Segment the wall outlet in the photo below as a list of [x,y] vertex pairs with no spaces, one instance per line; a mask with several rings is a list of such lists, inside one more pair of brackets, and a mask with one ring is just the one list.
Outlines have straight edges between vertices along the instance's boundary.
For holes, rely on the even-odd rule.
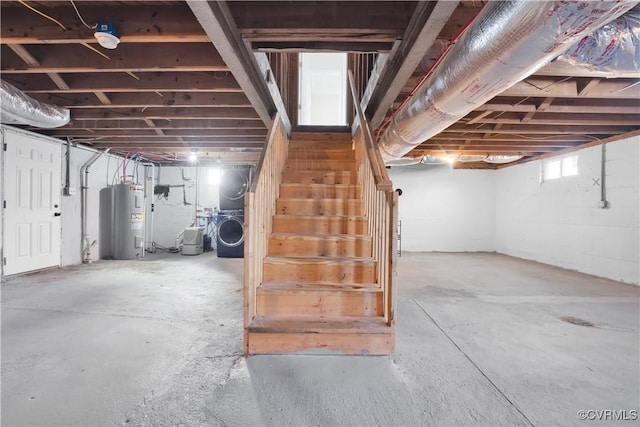
[[72,196],[76,194],[76,190],[75,187],[65,187],[63,190],[63,194],[66,196]]

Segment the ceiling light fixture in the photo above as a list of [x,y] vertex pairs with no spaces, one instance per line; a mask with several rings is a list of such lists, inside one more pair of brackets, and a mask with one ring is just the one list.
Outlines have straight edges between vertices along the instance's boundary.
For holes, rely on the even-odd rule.
[[196,162],[198,158],[198,155],[196,151],[192,151],[189,156],[189,160],[192,162]]
[[120,42],[115,26],[109,22],[98,22],[94,36],[97,40],[99,44],[103,47],[107,49],[115,49]]
[[119,36],[115,27],[111,22],[104,21],[98,22],[93,26],[89,26],[83,18],[80,13],[73,0],[70,1],[78,17],[84,26],[89,29],[95,29],[94,36],[100,45],[107,49],[115,49],[120,42]]

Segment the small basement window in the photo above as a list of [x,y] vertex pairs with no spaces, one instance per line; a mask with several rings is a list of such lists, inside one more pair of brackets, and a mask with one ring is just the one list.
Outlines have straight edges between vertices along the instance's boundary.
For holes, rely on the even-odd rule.
[[541,176],[543,177],[543,181],[554,180],[563,177],[578,175],[578,155],[565,156],[561,158],[546,160],[542,165],[542,171]]

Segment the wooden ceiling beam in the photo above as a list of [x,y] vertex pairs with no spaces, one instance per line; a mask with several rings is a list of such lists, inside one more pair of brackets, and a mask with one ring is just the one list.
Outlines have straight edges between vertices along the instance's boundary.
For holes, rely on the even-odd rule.
[[[204,2],[197,0],[187,0],[187,3],[224,61],[227,65],[240,86],[255,109],[255,111],[265,125],[269,126],[277,111],[277,107],[272,98],[265,77],[269,77],[261,74],[261,70],[253,53],[241,38],[234,18],[225,2]],[[288,123],[286,111],[281,113]]]
[[[99,135],[117,138],[153,137],[156,136],[156,131],[163,131],[162,136],[182,136],[186,137],[209,136],[216,138],[221,137],[233,139],[246,138],[264,139],[267,135],[266,129],[227,129],[205,128],[181,129],[158,127],[154,121],[150,119],[144,119],[147,128],[125,129],[100,129]],[[95,137],[96,133],[94,129],[75,129],[58,128],[50,130],[46,130],[47,135],[57,137]]]
[[346,27],[348,28],[244,28],[240,31],[243,37],[253,43],[258,42],[286,42],[294,40],[300,42],[315,42],[319,41],[330,42],[347,42],[391,43],[402,36],[402,30],[398,29],[354,28]]
[[95,73],[91,75],[84,73],[66,74],[65,79],[70,89],[60,89],[51,84],[51,79],[38,74],[7,75],[3,78],[26,93],[82,93],[98,91],[107,93],[116,92],[173,92],[178,90],[182,92],[243,92],[231,73],[226,72],[211,72],[199,73],[179,72],[135,73],[138,79],[124,73]]
[[254,109],[250,108],[237,107],[229,108],[225,107],[217,108],[214,106],[211,108],[177,108],[173,109],[159,108],[154,107],[145,109],[132,108],[130,109],[114,108],[97,110],[93,109],[80,110],[74,111],[71,117],[71,121],[96,120],[111,120],[115,119],[120,120],[162,119],[171,120],[175,118],[204,119],[245,119],[260,120]]
[[262,52],[298,52],[302,51],[337,52],[365,53],[378,52],[382,53],[390,51],[393,45],[393,42],[372,42],[352,41],[348,42],[330,41],[302,41],[292,40],[290,41],[259,41],[251,43],[251,49]]
[[108,148],[152,149],[173,150],[179,147],[191,147],[206,148],[210,150],[241,149],[245,150],[258,149],[264,147],[264,142],[256,142],[226,141],[214,142],[191,140],[180,142],[175,139],[170,140],[168,139],[163,141],[149,140],[142,139],[138,140],[127,141],[103,139],[91,141],[87,140],[81,143]]
[[109,98],[104,92],[99,91],[95,91],[94,94],[98,99],[101,103],[103,105],[112,105],[112,101]]
[[[258,120],[215,119],[208,118],[204,119],[164,118],[162,119],[153,119],[157,128],[182,130],[187,129],[217,129],[221,130],[236,129],[240,131],[254,129],[252,130],[267,130],[262,122]],[[55,132],[59,129],[67,130],[74,129],[94,131],[109,130],[107,129],[127,130],[144,129],[148,127],[143,118],[135,120],[104,119],[96,120],[86,120],[72,121],[63,127],[52,130],[49,132]]]
[[[200,92],[196,93],[182,92],[164,92],[118,93],[114,92],[108,95],[109,104],[99,104],[94,101],[93,97],[87,94],[31,94],[33,98],[43,102],[51,103],[71,109],[79,109],[104,108],[104,105],[108,105],[112,108],[132,108],[157,107],[174,108],[179,107],[208,108],[212,106],[221,107],[250,107],[251,105],[245,95],[241,93],[214,93]],[[100,97],[107,95],[103,92],[96,90],[95,94],[101,93]]]
[[[7,44],[8,47],[17,55],[30,67],[40,67],[40,63],[29,53],[25,47],[19,44]],[[60,75],[59,73],[51,72],[46,74],[58,88],[63,90],[68,89],[68,85]]]
[[[500,98],[505,96],[522,98],[529,97],[534,97],[545,98],[549,97],[560,98],[577,98],[581,97],[579,93],[577,80],[572,80],[562,81],[557,79],[547,78],[539,78],[535,76],[517,83],[513,86],[499,94]],[[638,99],[637,91],[625,89],[634,83],[634,80],[620,79],[611,79],[613,80],[603,81],[589,91],[588,98],[625,99]]]
[[415,3],[411,2],[382,1],[368,2],[364,4],[360,2],[326,1],[302,1],[293,3],[289,1],[234,1],[227,4],[231,14],[239,29],[276,28],[290,28],[298,30],[308,28],[322,28],[328,31],[332,29],[392,29],[403,31],[415,9]]
[[531,143],[537,145],[560,143],[570,143],[587,139],[581,135],[526,135],[523,137],[518,134],[514,135],[506,134],[496,134],[488,139],[484,138],[485,134],[471,133],[459,134],[441,133],[428,141],[447,142],[455,142],[459,144],[462,141],[468,140],[489,141],[498,144],[507,144],[515,142],[520,142],[524,144]]
[[[150,5],[129,5],[121,3],[110,6],[94,5],[87,1],[77,3],[84,20],[91,25],[96,22],[107,20],[116,24],[122,44],[145,43],[208,42],[208,37],[197,23],[190,9],[184,4],[175,3],[167,5],[154,4]],[[67,29],[63,31],[60,27],[20,5],[13,7],[3,7],[0,19],[0,44],[62,44],[95,43],[94,31],[83,26],[69,2],[59,2],[53,7],[42,7],[43,12],[63,23]]]
[[578,89],[578,95],[582,97],[583,97],[589,93],[595,86],[599,84],[601,80],[596,78],[591,78],[593,79],[584,80],[582,79],[577,81]]
[[539,125],[533,126],[521,124],[508,125],[503,123],[491,124],[482,124],[480,128],[479,126],[469,127],[461,123],[456,123],[443,131],[441,135],[452,133],[465,133],[469,132],[491,134],[511,134],[515,133],[520,134],[554,135],[571,134],[594,134],[623,133],[631,130],[629,126],[620,126],[592,125],[585,123],[570,125],[559,126],[555,125]]
[[535,74],[539,76],[559,76],[557,77],[570,76],[588,78],[610,78],[614,77],[619,78],[638,78],[638,72],[628,71],[617,71],[613,72],[599,71],[584,67],[574,66],[564,61],[555,61],[548,64],[544,67],[536,72]]
[[[592,113],[615,114],[632,114],[640,110],[640,101],[636,100],[625,100],[626,105],[610,102],[601,99],[591,100],[584,104],[573,104],[566,102],[568,100],[559,100],[552,98],[556,100],[554,104],[544,107],[544,111],[551,113]],[[526,113],[539,111],[538,107],[529,103],[511,104],[501,102],[491,101],[479,107],[473,111],[486,111],[517,112]]]
[[[631,126],[640,126],[640,114],[621,114],[617,115],[609,114],[572,114],[550,113],[539,113],[528,123],[539,125],[602,125]],[[507,113],[496,118],[485,118],[481,119],[481,123],[492,123],[517,124],[521,123],[521,116],[515,113]]]
[[519,149],[515,147],[511,149],[493,149],[489,151],[485,148],[474,149],[466,148],[463,150],[446,150],[435,147],[423,147],[419,146],[406,155],[409,156],[415,156],[428,154],[432,154],[436,155],[441,154],[466,154],[473,155],[504,154],[515,155],[532,156],[542,154],[546,152],[552,152],[557,150],[547,148],[544,150],[536,148],[537,149]]
[[4,45],[2,49],[2,74],[50,73],[84,73],[127,72],[188,71],[198,72],[215,71],[228,71],[226,65],[211,43],[202,43],[191,43],[187,45],[179,43],[147,44],[120,44],[116,50],[105,50],[98,46],[108,59],[81,45],[34,45],[30,47],[30,53],[37,61],[37,65],[24,65],[24,61],[17,55],[6,55]]
[[449,19],[457,6],[457,2],[440,1],[436,2],[419,2],[411,18],[400,42],[396,49],[391,53],[379,75],[369,80],[368,86],[365,90],[363,109],[370,120],[371,126],[375,129],[380,125],[386,114],[410,77]]

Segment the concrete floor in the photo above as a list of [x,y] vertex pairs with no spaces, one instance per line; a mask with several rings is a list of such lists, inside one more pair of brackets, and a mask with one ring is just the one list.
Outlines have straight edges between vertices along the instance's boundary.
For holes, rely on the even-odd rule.
[[[640,288],[495,254],[404,254],[399,260],[396,354],[387,357],[327,356],[314,355],[242,357],[242,259],[217,259],[213,253],[191,258],[178,255],[152,255],[140,261],[110,261],[13,278],[2,285],[2,425],[276,425],[638,425],[639,421],[580,421],[578,410],[624,410],[628,419],[640,408],[639,335]],[[573,325],[562,318],[582,319],[594,326]]]

